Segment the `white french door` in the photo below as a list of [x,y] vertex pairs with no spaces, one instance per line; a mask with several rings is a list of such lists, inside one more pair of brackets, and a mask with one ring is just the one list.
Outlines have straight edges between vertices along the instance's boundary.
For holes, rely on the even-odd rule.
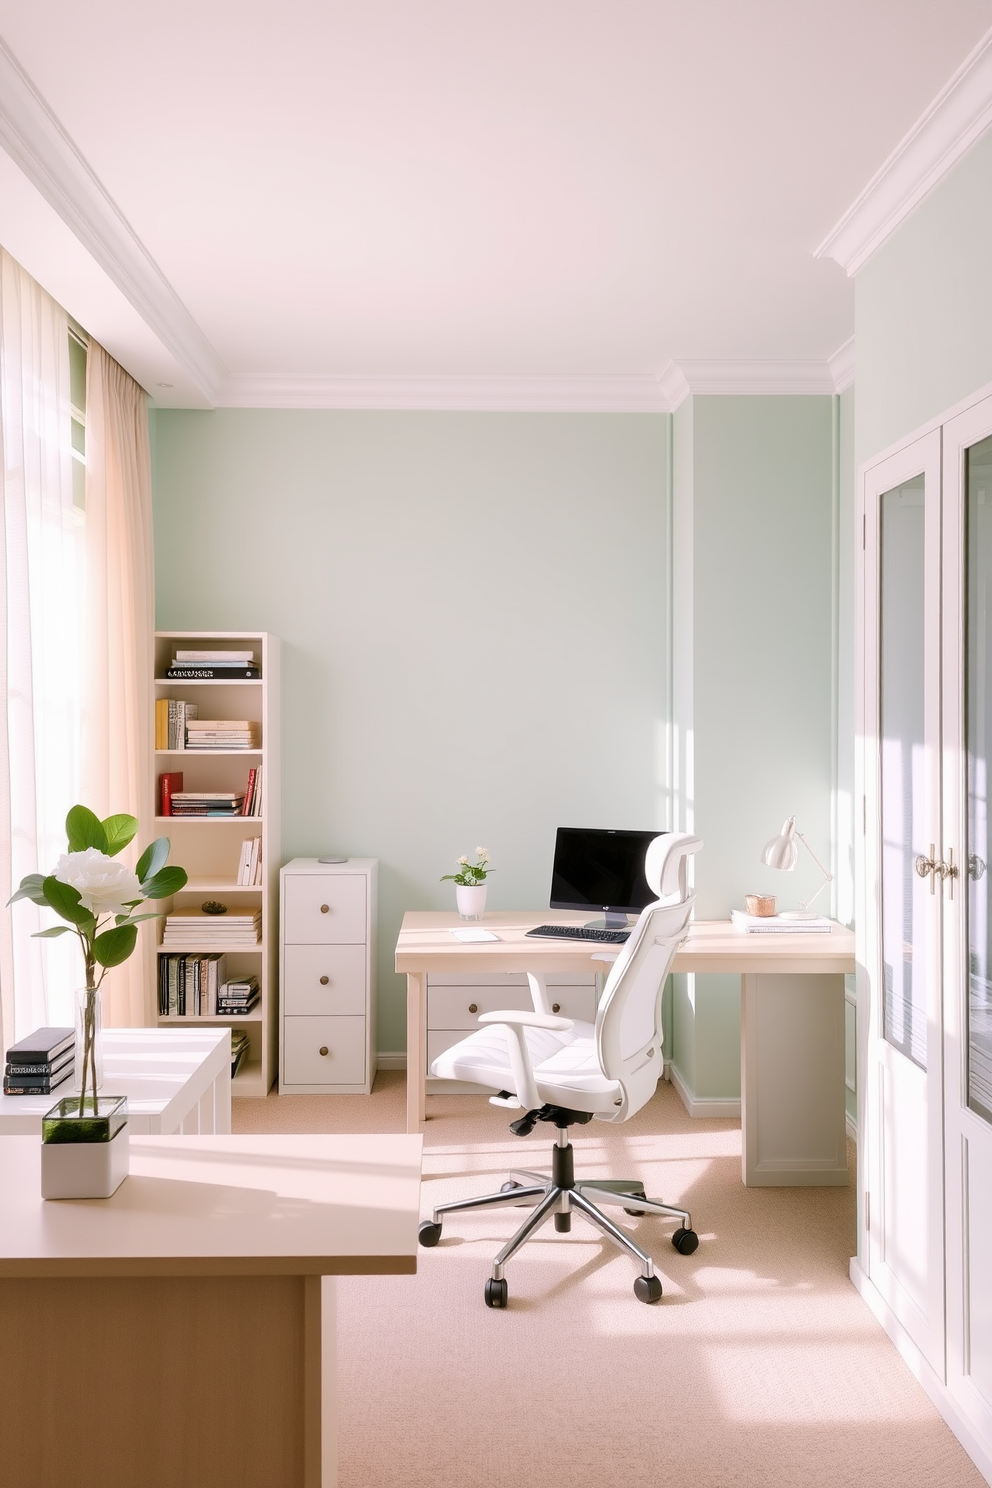
[[992,880],[989,832],[989,778],[992,771],[992,397],[987,397],[944,425],[943,462],[943,856],[949,867],[942,881],[947,1295],[947,1386],[981,1439],[992,1448]]
[[941,436],[937,429],[865,471],[862,479],[863,567],[861,762],[864,820],[859,958],[867,977],[867,1031],[863,1042],[862,1161],[864,1243],[861,1263],[895,1317],[939,1375],[944,1376],[944,1268],[941,953],[942,834],[941,829]]

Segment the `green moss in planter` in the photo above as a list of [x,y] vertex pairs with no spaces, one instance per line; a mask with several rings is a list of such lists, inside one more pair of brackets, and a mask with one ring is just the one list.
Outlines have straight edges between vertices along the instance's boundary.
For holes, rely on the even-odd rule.
[[84,1097],[78,1095],[60,1099],[42,1119],[42,1142],[48,1144],[110,1142],[127,1122],[127,1101],[125,1097],[88,1095]]

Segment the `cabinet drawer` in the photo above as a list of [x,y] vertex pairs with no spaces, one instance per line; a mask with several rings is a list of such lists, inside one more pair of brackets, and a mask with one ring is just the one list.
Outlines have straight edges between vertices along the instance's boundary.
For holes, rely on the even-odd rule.
[[359,1085],[365,1082],[366,1027],[364,1017],[350,1016],[293,1016],[284,1018],[284,1086],[298,1084]]
[[[467,984],[460,986],[436,986],[430,984],[428,990],[427,1029],[471,1030],[477,1027],[479,1014],[506,1009],[531,1010],[533,1006],[528,987],[512,986],[496,987]],[[548,996],[552,1009],[557,1004],[561,1016],[594,1022],[596,1008],[596,991],[594,986],[548,986]]]
[[[428,977],[429,988],[455,985],[477,987],[487,986],[495,988],[517,986],[528,989],[528,981],[525,973],[499,973],[429,972]],[[596,973],[573,972],[551,972],[545,975],[545,983],[550,988],[556,986],[588,987],[594,988],[596,984]],[[530,1007],[529,992],[526,1006]]]
[[301,944],[340,943],[364,943],[366,938],[366,879],[364,875],[340,874],[324,875],[286,875],[284,882],[283,933],[285,942]]
[[284,975],[282,989],[282,1004],[284,1012],[289,1015],[357,1014],[364,1017],[366,994],[366,947],[362,944],[338,944],[334,945],[286,945],[284,953]]

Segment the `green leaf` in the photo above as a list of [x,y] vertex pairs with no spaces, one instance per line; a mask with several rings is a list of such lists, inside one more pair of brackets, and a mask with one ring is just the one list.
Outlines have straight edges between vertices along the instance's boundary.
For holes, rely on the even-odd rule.
[[32,938],[54,938],[68,933],[72,933],[72,928],[68,925],[61,925],[38,932],[34,932]]
[[26,898],[39,905],[47,905],[43,890],[45,875],[41,874],[31,874],[24,877],[18,889],[7,902],[8,906],[19,900]]
[[185,870],[178,866],[164,868],[150,879],[142,883],[143,892],[147,898],[158,899],[173,895],[184,887],[189,879]]
[[142,921],[162,917],[165,912],[161,911],[132,916],[128,915],[115,917],[115,924],[119,925],[126,924],[136,924]]
[[96,920],[92,913],[81,905],[81,897],[78,891],[53,876],[44,879],[43,886],[44,901],[58,914],[73,925],[83,928],[95,926]]
[[170,849],[170,839],[163,837],[152,842],[145,850],[139,859],[135,870],[137,877],[143,888],[146,880],[154,877],[167,861]]
[[130,956],[136,945],[137,931],[132,923],[107,930],[93,940],[93,954],[98,963],[106,968],[121,964]]
[[103,825],[92,811],[82,805],[76,805],[70,809],[66,819],[66,830],[70,852],[84,851],[88,848],[93,847],[104,853],[108,853],[108,838]]
[[103,820],[101,824],[104,829],[108,844],[105,850],[109,856],[115,856],[132,841],[138,829],[138,822],[136,818],[127,814],[114,814]]

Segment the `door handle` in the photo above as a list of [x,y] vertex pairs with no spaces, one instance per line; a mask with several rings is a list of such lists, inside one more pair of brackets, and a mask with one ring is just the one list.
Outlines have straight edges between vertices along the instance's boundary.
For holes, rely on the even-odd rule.
[[953,901],[953,880],[959,876],[959,870],[953,861],[953,849],[949,849],[948,854],[948,861],[935,864],[935,870],[948,885],[948,898]]
[[921,855],[916,858],[915,867],[918,876],[922,878],[930,877],[930,893],[935,894],[935,875],[944,868],[942,864],[938,865],[935,855],[937,846],[931,842],[929,858]]

